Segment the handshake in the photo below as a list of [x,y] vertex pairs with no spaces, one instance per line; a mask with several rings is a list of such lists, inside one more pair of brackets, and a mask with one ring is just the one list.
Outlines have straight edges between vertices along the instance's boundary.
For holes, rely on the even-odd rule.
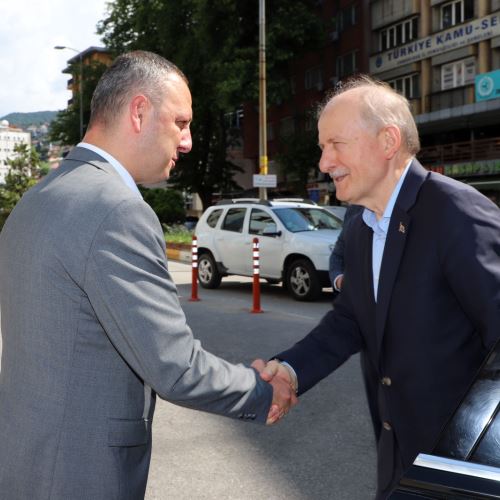
[[258,371],[262,379],[272,385],[273,389],[273,400],[267,418],[266,424],[271,425],[275,423],[286,415],[290,409],[298,403],[297,393],[298,385],[296,376],[292,369],[285,364],[283,364],[276,360],[271,360],[266,364],[262,359],[257,359],[250,365]]

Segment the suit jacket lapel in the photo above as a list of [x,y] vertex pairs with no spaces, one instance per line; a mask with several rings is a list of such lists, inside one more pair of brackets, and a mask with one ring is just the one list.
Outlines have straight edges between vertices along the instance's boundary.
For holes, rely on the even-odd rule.
[[413,160],[402,186],[394,207],[390,222],[381,266],[376,308],[376,328],[377,352],[379,352],[382,342],[393,290],[401,260],[403,256],[406,242],[411,229],[411,217],[408,211],[414,205],[419,190],[429,173],[420,164],[417,160]]

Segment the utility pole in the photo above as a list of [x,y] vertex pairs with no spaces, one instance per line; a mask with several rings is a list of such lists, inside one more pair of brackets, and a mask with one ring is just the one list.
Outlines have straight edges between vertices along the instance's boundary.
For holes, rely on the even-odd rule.
[[[259,171],[260,175],[268,175],[267,141],[267,128],[266,75],[266,53],[265,30],[265,0],[259,0]],[[259,195],[260,199],[267,200],[267,187],[259,187]]]

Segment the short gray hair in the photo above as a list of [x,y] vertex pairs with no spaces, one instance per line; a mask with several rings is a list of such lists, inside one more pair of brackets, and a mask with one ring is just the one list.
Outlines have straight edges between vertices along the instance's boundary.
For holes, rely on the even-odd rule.
[[333,92],[328,95],[326,100],[319,108],[318,117],[325,108],[338,96],[352,89],[363,89],[359,93],[360,112],[363,119],[368,126],[374,128],[377,132],[387,125],[394,125],[398,127],[401,133],[405,149],[412,155],[416,155],[420,149],[420,142],[417,128],[407,99],[402,95],[398,93],[386,83],[372,78],[367,75],[360,75],[339,84]]
[[188,84],[187,79],[180,69],[172,63],[159,55],[146,51],[134,51],[118,56],[106,70],[100,79],[93,94],[91,105],[91,116],[89,122],[89,127],[97,122],[108,125],[116,118],[132,95],[137,92],[143,93],[152,102],[155,107],[160,104],[164,95],[164,83],[169,74],[175,73]]

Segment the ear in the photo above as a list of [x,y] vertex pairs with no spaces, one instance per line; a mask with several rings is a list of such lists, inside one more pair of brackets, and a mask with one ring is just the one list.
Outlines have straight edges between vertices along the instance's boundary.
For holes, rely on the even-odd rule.
[[387,159],[392,159],[401,148],[402,138],[400,128],[394,125],[389,125],[382,130],[382,139],[384,148],[384,152]]
[[135,133],[140,133],[142,129],[143,125],[143,121],[149,106],[149,101],[146,96],[141,94],[134,96],[130,103],[129,108],[129,114],[132,127]]

